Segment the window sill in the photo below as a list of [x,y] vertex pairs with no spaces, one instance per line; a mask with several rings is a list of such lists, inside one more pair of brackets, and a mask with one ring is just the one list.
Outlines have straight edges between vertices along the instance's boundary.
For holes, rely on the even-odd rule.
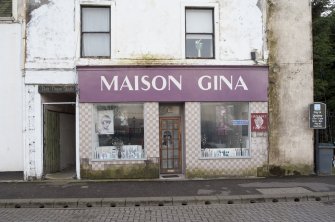
[[15,21],[14,17],[0,17],[0,23],[5,22],[9,23],[13,23]]
[[230,159],[250,159],[253,157],[249,156],[226,156],[222,157],[200,157],[199,160],[215,160]]
[[213,57],[187,57],[184,59],[191,60],[207,60],[205,59],[210,60],[215,60],[215,58]]
[[117,161],[115,162],[130,161],[144,161],[148,159],[144,158],[140,158],[138,159],[93,159],[90,161],[95,162],[110,162]]

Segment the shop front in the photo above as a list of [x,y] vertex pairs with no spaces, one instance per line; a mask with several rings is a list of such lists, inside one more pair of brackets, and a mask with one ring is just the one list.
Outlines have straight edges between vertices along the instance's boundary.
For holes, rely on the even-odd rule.
[[261,66],[240,67],[234,66],[132,66],[86,67],[77,67],[79,94],[79,135],[81,178],[152,178],[185,176],[189,178],[194,177],[203,177],[247,175],[256,175],[259,169],[267,162],[267,104],[268,68]]

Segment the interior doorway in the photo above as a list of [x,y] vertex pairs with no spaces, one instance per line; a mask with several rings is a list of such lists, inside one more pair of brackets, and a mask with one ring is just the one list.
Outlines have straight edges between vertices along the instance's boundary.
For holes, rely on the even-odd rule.
[[43,133],[42,131],[43,143],[43,156],[42,160],[43,162],[42,177],[46,179],[73,179],[77,177],[76,172],[77,165],[76,164],[76,106],[77,91],[75,85],[39,85],[38,90],[41,95],[42,105],[42,124]]
[[72,179],[76,177],[76,144],[75,103],[70,102],[68,103],[49,103],[43,104],[43,174],[46,179]]

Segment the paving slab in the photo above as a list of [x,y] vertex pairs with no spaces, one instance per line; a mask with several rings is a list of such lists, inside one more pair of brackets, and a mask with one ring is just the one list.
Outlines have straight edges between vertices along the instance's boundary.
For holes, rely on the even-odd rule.
[[30,202],[32,200],[28,199],[10,199],[12,200],[7,200],[6,203],[6,208],[29,208]]
[[53,208],[54,206],[54,201],[55,203],[54,199],[31,199],[30,202],[29,207],[32,208]]
[[195,199],[196,199],[196,203],[199,204],[207,205],[214,204],[219,204],[220,202],[219,198],[216,196],[196,196]]
[[62,198],[60,199],[55,199],[54,202],[54,208],[77,208],[78,206],[78,200],[80,199],[76,198]]
[[188,205],[192,205],[197,204],[197,200],[195,196],[174,196],[173,198],[172,196],[173,204],[174,205],[178,205],[176,206],[181,205],[185,206]]
[[172,206],[173,204],[173,198],[171,197],[149,197],[147,198],[148,202],[148,205],[151,206]]
[[308,193],[312,193],[312,191],[306,189],[301,187],[290,187],[286,188],[261,188],[255,189],[258,191],[263,194],[279,194],[283,195],[288,194],[294,194],[301,193],[303,194]]
[[84,208],[97,207],[101,207],[102,205],[102,198],[82,198],[78,200],[78,208]]
[[148,206],[148,198],[146,197],[132,197],[130,198],[126,198],[126,206],[128,207],[132,207],[136,206],[134,207],[144,206]]
[[103,198],[102,201],[102,207],[125,207],[126,205],[126,198]]
[[242,204],[242,202],[241,195],[232,195],[230,196],[218,196],[218,197],[220,204]]

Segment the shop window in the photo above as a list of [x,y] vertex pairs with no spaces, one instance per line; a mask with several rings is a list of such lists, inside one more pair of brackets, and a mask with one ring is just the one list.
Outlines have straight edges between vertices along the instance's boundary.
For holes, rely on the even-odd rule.
[[249,104],[246,102],[225,102],[221,103],[201,103],[201,158],[242,157],[246,157],[250,156],[250,150],[249,146],[250,142],[249,131]]
[[93,150],[93,159],[98,160],[114,160],[118,159],[122,160],[137,159],[145,159],[144,138],[143,104],[102,104],[100,105],[95,105],[95,127],[94,131],[95,139],[95,144]]
[[111,27],[110,20],[110,7],[85,7],[87,6],[81,8],[81,57],[110,57],[111,45],[110,47],[111,38],[110,31]]
[[0,17],[12,17],[12,0],[0,0]]
[[213,16],[214,8],[186,8],[186,32],[185,34],[186,58],[214,58],[214,27]]

